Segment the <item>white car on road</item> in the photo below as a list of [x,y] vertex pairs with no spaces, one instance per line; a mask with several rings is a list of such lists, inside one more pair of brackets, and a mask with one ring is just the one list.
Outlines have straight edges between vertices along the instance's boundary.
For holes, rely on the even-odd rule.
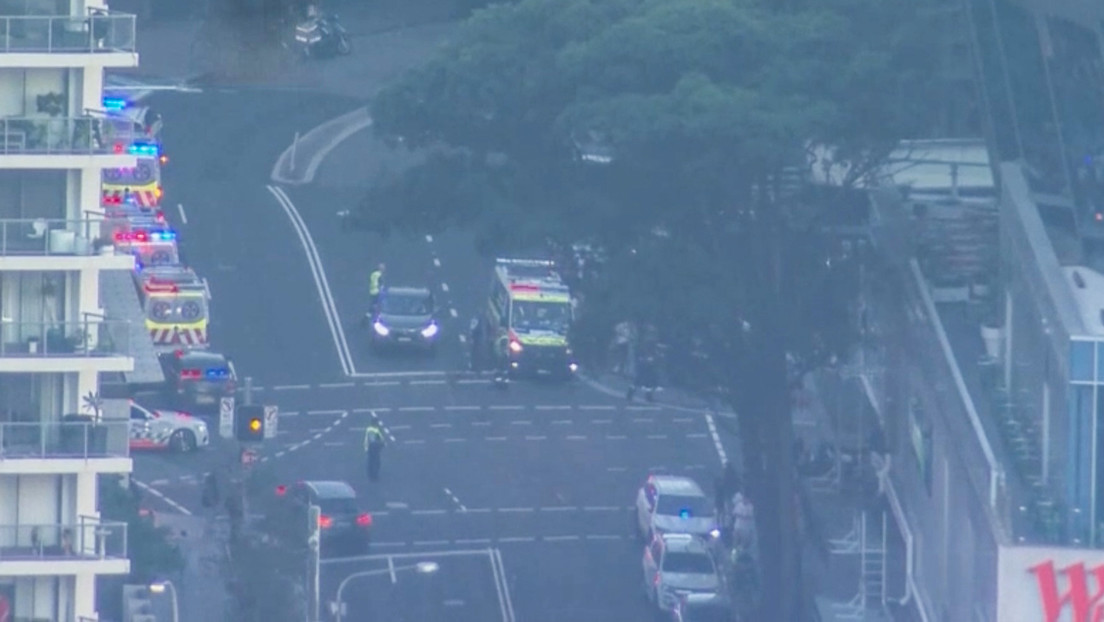
[[713,503],[694,480],[686,477],[652,474],[639,490],[636,501],[636,530],[640,539],[649,540],[657,534],[672,533],[683,533],[706,537],[719,538],[720,533]]
[[129,424],[129,442],[131,450],[150,449],[167,449],[181,453],[187,453],[209,444],[210,438],[206,423],[202,420],[184,412],[168,410],[151,410],[131,401]]
[[673,611],[678,605],[680,598],[690,595],[705,595],[718,596],[723,593],[723,585],[716,563],[707,543],[700,538],[687,534],[659,534],[644,549],[643,564],[645,592],[651,602],[663,612]]

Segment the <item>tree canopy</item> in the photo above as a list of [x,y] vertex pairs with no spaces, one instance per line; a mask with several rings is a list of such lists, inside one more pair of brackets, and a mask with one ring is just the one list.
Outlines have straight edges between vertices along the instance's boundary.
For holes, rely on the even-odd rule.
[[[404,229],[458,225],[476,227],[489,250],[504,250],[508,244],[533,246],[549,236],[565,241],[590,240],[607,250],[610,264],[586,294],[584,321],[600,336],[616,319],[633,318],[673,327],[665,338],[680,344],[687,374],[711,388],[719,386],[738,412],[748,475],[781,481],[791,476],[788,395],[795,360],[799,371],[845,351],[855,334],[849,313],[856,287],[855,272],[823,234],[825,211],[838,208],[838,199],[812,200],[803,181],[812,166],[810,146],[827,145],[858,175],[905,137],[925,136],[930,116],[924,96],[934,76],[916,3],[904,0],[767,3],[760,0],[524,0],[478,10],[434,59],[383,90],[372,104],[375,131],[386,139],[432,152],[425,164],[372,191],[358,217],[362,225]],[[792,488],[760,489],[761,526],[779,532]],[[792,568],[767,569],[767,589],[778,590]],[[785,534],[765,533],[764,546],[782,545]],[[762,619],[787,620],[791,610],[777,609]],[[690,350],[705,351],[694,367]]]

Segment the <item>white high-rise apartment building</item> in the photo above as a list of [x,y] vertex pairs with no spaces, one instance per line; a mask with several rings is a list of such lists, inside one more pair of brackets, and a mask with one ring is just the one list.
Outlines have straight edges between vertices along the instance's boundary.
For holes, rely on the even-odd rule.
[[97,620],[96,576],[129,573],[126,528],[100,519],[98,476],[132,471],[125,419],[114,418],[99,401],[100,374],[131,371],[134,365],[127,325],[105,320],[100,291],[102,270],[133,270],[133,259],[100,242],[100,187],[103,168],[136,165],[129,151],[132,130],[108,122],[103,113],[104,68],[136,67],[135,17],[109,11],[102,0],[0,0],[0,620],[86,622]]

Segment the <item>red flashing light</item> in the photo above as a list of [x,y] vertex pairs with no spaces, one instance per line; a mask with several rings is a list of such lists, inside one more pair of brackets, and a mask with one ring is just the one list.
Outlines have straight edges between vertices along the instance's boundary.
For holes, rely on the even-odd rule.
[[278,485],[275,490],[276,496],[281,497],[285,496],[287,492],[287,486],[283,485]]
[[510,288],[512,292],[540,293],[540,288],[536,286],[532,285],[524,284],[515,284],[511,283]]
[[170,281],[166,281],[154,278],[151,278],[145,283],[144,288],[147,293],[176,293],[179,291],[177,285]]
[[174,351],[175,358],[179,358],[183,357],[184,353],[185,353],[184,350],[178,349]]
[[122,154],[125,152],[125,148],[123,144],[121,143],[115,143],[113,147],[113,150],[115,154]]
[[367,528],[371,526],[372,522],[372,516],[367,513],[362,513],[357,516],[356,521],[358,526]]
[[143,230],[137,230],[139,231],[123,232],[116,232],[114,236],[115,241],[126,242],[145,243],[149,242],[149,235],[147,231]]
[[323,529],[330,528],[333,524],[333,520],[330,516],[324,515],[319,515],[319,527]]
[[182,370],[180,375],[182,380],[195,380],[200,378],[201,374],[200,370],[196,369],[189,369],[187,370]]

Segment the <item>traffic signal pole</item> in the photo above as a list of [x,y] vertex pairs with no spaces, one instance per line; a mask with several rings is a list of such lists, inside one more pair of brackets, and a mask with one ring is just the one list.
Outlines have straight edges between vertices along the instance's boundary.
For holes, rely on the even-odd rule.
[[320,507],[316,505],[311,505],[308,510],[308,544],[310,551],[310,605],[308,622],[321,622],[320,615],[320,522],[321,514]]

